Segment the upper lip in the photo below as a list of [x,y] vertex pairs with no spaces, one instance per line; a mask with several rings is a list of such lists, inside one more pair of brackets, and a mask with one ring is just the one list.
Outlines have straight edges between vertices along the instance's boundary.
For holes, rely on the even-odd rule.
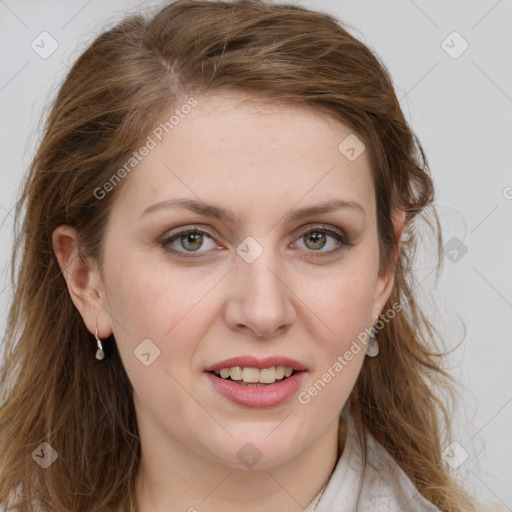
[[224,360],[206,367],[204,371],[208,372],[213,371],[218,371],[224,368],[239,367],[251,367],[261,369],[279,366],[289,367],[297,371],[307,370],[305,366],[296,360],[287,357],[277,356],[272,356],[264,358],[257,358],[253,356],[238,356],[240,357],[235,357]]

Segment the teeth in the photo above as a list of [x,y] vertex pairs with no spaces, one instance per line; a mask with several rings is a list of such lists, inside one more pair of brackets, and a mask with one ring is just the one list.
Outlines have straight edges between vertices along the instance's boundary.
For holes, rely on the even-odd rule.
[[229,377],[230,375],[230,369],[228,368],[224,368],[220,370],[220,376],[225,379]]
[[271,383],[275,382],[276,378],[276,371],[275,367],[271,367],[273,368],[261,369],[259,372],[259,382],[262,383]]
[[259,382],[260,376],[260,370],[256,368],[252,368],[244,367],[242,373],[242,380],[245,382],[251,383],[255,383]]
[[245,383],[254,383],[271,384],[278,380],[291,376],[294,370],[290,367],[279,366],[261,369],[250,367],[239,367],[223,368],[219,371],[214,372],[223,379],[230,378],[235,381],[242,381]]
[[230,368],[227,368],[227,370],[231,373],[227,376],[231,377],[232,380],[242,380],[242,368],[240,367],[234,367]]

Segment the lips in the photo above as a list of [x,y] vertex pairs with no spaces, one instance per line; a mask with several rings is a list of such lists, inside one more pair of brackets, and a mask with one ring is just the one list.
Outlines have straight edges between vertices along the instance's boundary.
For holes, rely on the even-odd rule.
[[[209,366],[205,370],[205,375],[215,391],[230,401],[240,406],[255,408],[269,408],[277,406],[287,401],[299,390],[304,376],[307,372],[306,368],[302,363],[290,358],[278,356],[259,359],[253,356],[243,356],[224,360]],[[283,371],[286,367],[286,373],[278,380],[271,379],[265,384],[261,382],[266,380],[267,372]],[[247,383],[254,380],[246,375],[248,370],[252,373],[260,373],[259,383]],[[233,370],[237,370],[235,380],[231,379]],[[221,378],[221,374],[225,374],[225,378]]]

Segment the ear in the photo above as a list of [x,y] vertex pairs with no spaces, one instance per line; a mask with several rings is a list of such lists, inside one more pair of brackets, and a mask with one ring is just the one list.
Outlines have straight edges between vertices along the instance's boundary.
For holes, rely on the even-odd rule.
[[401,239],[405,221],[405,210],[395,210],[392,214],[392,220],[394,228],[395,238],[396,242],[393,249],[391,269],[388,271],[380,270],[377,282],[376,292],[374,300],[374,306],[372,312],[372,324],[375,323],[381,314],[384,307],[392,291],[394,283],[396,262],[400,251],[401,243]]
[[95,334],[96,325],[98,330],[98,337],[107,338],[112,332],[110,318],[106,306],[105,294],[100,274],[96,266],[79,252],[79,236],[75,229],[67,225],[61,225],[54,230],[52,234],[53,249],[66,282],[71,299],[81,315],[87,328],[91,334]]

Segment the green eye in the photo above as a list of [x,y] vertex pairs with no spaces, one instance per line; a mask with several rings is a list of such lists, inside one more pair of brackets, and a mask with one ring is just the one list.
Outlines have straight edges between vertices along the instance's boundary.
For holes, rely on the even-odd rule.
[[[191,227],[170,235],[163,240],[161,244],[167,251],[182,257],[199,257],[201,253],[205,253],[214,248],[220,248],[213,239],[213,235],[208,231],[202,228]],[[303,231],[297,240],[305,242],[302,248],[312,256],[327,256],[338,252],[347,246],[352,245],[342,231],[338,231],[326,226],[308,228],[308,231]],[[210,243],[210,247],[204,248],[206,242]],[[321,250],[330,245],[332,246],[327,250]]]

